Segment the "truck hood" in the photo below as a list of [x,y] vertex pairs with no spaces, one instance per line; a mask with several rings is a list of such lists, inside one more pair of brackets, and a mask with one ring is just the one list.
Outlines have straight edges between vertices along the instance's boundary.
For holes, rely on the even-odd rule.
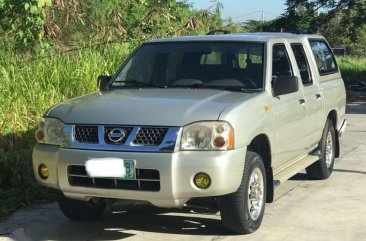
[[125,89],[123,90],[118,90],[94,93],[73,99],[55,106],[47,111],[45,116],[54,117],[58,118],[69,124],[98,124],[141,125],[164,126],[182,126],[196,121],[205,120],[217,120],[224,109],[235,103],[241,102],[257,95],[238,92],[231,92],[219,90],[205,89]]

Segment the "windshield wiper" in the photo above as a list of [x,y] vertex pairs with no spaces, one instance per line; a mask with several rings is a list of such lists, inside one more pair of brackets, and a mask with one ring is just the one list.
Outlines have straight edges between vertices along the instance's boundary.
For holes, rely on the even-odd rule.
[[125,84],[117,87],[123,87],[132,85],[133,87],[133,85],[144,86],[158,88],[166,88],[166,86],[163,86],[150,83],[140,81],[133,79],[132,80],[122,81],[118,82],[120,83],[124,83]]
[[223,89],[229,91],[233,91],[249,93],[257,93],[262,91],[262,88],[252,89],[246,88],[239,86],[225,86],[227,87],[223,87]]
[[[209,85],[201,83],[195,83],[191,85],[179,85],[175,87],[182,87],[191,88],[196,89],[194,88],[200,89],[198,88],[209,89],[215,89],[240,92],[250,93],[254,93],[261,92],[262,90],[262,88],[249,89],[244,86],[227,86]],[[169,86],[167,87],[171,87],[173,86]]]
[[230,91],[235,92],[255,93],[261,92],[264,89],[260,88],[253,88],[251,89],[244,86],[227,86],[209,85],[201,83],[193,83],[195,84],[187,85],[168,85],[164,87],[167,88],[182,88],[201,89],[213,89]]
[[193,84],[188,84],[172,85],[168,85],[164,87],[169,88],[193,88],[191,89],[200,88],[206,88],[206,87],[204,84],[200,83],[195,83]]

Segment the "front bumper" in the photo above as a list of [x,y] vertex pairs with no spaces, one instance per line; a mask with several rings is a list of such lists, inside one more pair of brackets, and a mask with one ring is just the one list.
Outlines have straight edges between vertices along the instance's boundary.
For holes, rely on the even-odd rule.
[[[181,207],[190,199],[196,197],[204,197],[225,195],[236,191],[241,183],[246,153],[246,148],[229,151],[189,151],[169,153],[114,152],[110,151],[96,151],[88,150],[66,149],[55,146],[40,144],[33,149],[33,164],[35,176],[38,182],[42,185],[61,190],[67,197],[84,200],[88,200],[92,197],[100,197],[118,199],[126,199],[147,201],[156,206],[163,207]],[[91,158],[103,158],[106,157],[112,157],[132,160],[136,160],[136,168],[143,169],[154,169],[159,171],[160,175],[160,190],[156,192],[148,191],[143,191],[70,186],[68,178],[67,171],[68,165],[84,165],[87,160]],[[205,190],[201,190],[195,187],[193,183],[194,176],[200,172],[207,173],[211,178],[212,182],[209,188]],[[38,165],[45,164],[49,169],[49,177],[45,180],[41,179],[38,174]]]

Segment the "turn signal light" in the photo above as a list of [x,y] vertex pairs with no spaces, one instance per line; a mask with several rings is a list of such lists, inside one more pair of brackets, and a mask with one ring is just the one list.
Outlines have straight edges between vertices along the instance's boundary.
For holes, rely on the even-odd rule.
[[228,147],[227,145],[228,150],[233,150],[234,148],[234,134],[233,129],[230,129],[229,134],[228,143]]

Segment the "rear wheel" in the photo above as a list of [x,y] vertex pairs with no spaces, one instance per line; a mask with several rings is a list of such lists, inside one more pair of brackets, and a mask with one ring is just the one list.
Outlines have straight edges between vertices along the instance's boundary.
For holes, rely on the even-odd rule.
[[330,176],[333,170],[334,163],[335,157],[335,129],[332,121],[328,119],[324,128],[321,140],[319,144],[320,150],[320,159],[316,162],[306,168],[306,172],[309,177],[315,179],[321,180],[326,179]]
[[223,224],[226,229],[232,232],[242,234],[247,234],[252,233],[260,227],[263,217],[265,207],[266,185],[266,174],[264,164],[262,158],[256,153],[248,151],[246,157],[244,171],[241,184],[238,190],[234,193],[223,196],[219,198],[219,207]]
[[92,199],[88,201],[84,201],[72,199],[65,197],[62,193],[59,198],[58,202],[60,209],[65,216],[72,220],[79,221],[86,221],[96,219],[100,216],[101,216],[104,211],[106,208],[106,204],[104,200],[99,198],[92,198]]

